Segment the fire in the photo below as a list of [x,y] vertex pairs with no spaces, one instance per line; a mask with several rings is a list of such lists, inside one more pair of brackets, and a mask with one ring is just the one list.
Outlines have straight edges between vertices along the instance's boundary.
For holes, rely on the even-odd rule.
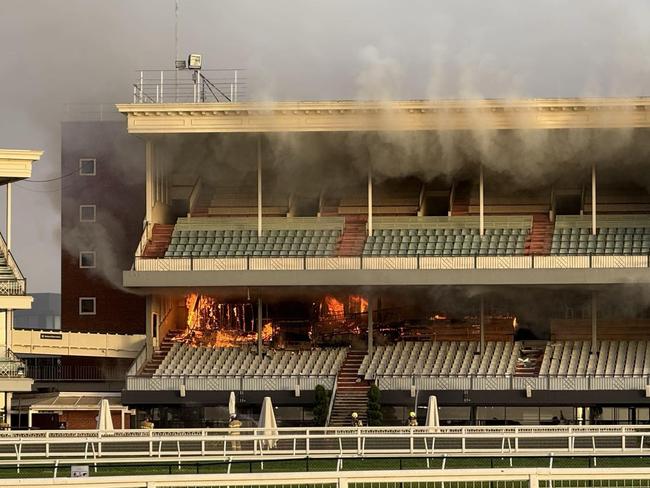
[[368,308],[368,301],[363,297],[359,295],[351,295],[349,298],[349,304],[348,311],[351,313],[363,313],[367,312]]
[[[182,342],[197,347],[236,347],[257,342],[257,334],[251,305],[247,303],[217,303],[215,299],[209,296],[190,293],[185,300],[187,312],[187,321],[186,328],[173,337],[173,341]],[[276,331],[271,321],[263,324],[262,337],[264,342],[271,342]]]
[[345,314],[344,304],[331,295],[326,295],[323,299],[322,303],[321,316],[326,317],[339,318],[343,318]]

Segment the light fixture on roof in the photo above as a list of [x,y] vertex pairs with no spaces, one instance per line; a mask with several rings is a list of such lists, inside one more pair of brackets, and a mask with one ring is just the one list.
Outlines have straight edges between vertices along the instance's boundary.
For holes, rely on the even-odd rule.
[[196,70],[200,70],[202,65],[202,55],[193,53],[188,56],[187,68],[189,69]]
[[187,62],[184,60],[176,60],[175,63],[175,68],[178,70],[182,70],[187,68]]

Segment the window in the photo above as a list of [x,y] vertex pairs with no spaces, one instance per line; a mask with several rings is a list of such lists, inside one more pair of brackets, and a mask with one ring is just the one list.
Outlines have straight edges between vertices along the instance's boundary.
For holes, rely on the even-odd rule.
[[79,297],[79,315],[96,315],[96,297]]
[[95,251],[80,251],[79,256],[79,268],[96,268],[95,260],[96,256]]
[[96,159],[79,159],[79,174],[83,176],[96,176]]
[[96,205],[80,205],[80,222],[95,222],[96,218]]

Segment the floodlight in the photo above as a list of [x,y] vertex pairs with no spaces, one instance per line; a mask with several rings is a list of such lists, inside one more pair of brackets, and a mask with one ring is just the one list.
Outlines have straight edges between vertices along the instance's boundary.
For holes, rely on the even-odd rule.
[[190,54],[188,57],[187,67],[190,69],[196,70],[200,70],[201,69],[202,59],[202,55],[200,54]]
[[185,60],[176,60],[175,63],[175,68],[180,70],[181,69],[185,69],[187,68],[187,64]]

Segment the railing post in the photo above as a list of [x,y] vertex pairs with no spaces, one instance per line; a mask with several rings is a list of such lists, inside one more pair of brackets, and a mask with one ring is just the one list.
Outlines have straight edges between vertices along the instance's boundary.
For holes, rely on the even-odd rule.
[[163,103],[164,83],[164,72],[162,69],[160,72],[160,103]]
[[140,71],[140,103],[144,102],[143,101],[143,81],[144,72],[142,71]]

